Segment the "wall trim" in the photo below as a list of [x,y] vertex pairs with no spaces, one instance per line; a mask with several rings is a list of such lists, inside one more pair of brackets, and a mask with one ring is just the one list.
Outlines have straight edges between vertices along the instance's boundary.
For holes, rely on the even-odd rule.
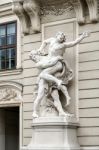
[[99,146],[93,146],[91,147],[81,147],[81,150],[99,150]]

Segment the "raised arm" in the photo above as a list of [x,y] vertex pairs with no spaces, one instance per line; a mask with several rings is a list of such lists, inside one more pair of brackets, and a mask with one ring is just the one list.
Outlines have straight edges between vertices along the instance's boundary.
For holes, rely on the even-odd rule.
[[40,47],[37,51],[41,51],[40,52],[44,50],[44,49],[47,45],[48,44],[52,41],[53,38],[49,38],[49,39],[43,41]]
[[29,55],[31,58],[32,56],[33,55],[39,55],[43,56],[48,54],[45,52],[45,48],[47,45],[48,44],[52,41],[53,38],[49,38],[49,39],[43,41],[39,49],[35,50],[32,50],[30,54]]
[[85,38],[89,36],[91,34],[88,32],[84,32],[81,36],[74,41],[70,42],[66,43],[68,42],[64,43],[67,49],[68,48],[74,46],[78,44]]

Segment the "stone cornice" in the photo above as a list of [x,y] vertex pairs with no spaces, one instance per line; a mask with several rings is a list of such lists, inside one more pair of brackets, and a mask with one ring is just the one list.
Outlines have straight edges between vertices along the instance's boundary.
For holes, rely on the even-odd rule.
[[[85,1],[79,0],[63,0],[59,1],[55,0],[13,0],[13,9],[14,13],[18,16],[20,20],[22,25],[23,31],[24,34],[35,33],[40,32],[40,16],[43,15],[54,15],[58,16],[63,14],[67,12],[68,14],[68,11],[75,10],[76,17],[79,24],[83,24],[86,23],[86,17],[84,11],[86,11],[83,6],[84,6]],[[98,21],[97,12],[98,12],[98,8],[97,1],[99,0],[86,0],[86,5],[89,7],[86,7],[87,11],[89,11],[89,20],[90,22],[94,22]]]

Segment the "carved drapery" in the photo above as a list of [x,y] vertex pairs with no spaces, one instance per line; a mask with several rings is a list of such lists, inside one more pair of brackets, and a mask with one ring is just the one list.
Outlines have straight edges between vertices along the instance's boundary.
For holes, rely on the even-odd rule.
[[23,31],[24,34],[28,34],[32,32],[32,33],[41,31],[40,30],[40,19],[41,15],[54,15],[58,16],[64,14],[65,12],[65,14],[71,11],[75,11],[76,17],[79,24],[84,24],[85,22],[85,17],[84,13],[85,9],[84,10],[83,4],[86,1],[86,5],[88,6],[87,8],[89,12],[89,18],[90,22],[94,22],[98,21],[98,15],[97,17],[98,7],[98,0],[85,0],[85,1],[79,0],[63,0],[59,1],[55,0],[13,0],[13,7],[12,7],[14,12],[19,18],[20,19]]
[[23,102],[22,101],[22,85],[15,82],[3,81],[1,82],[0,83],[0,105],[10,104],[14,103],[12,104],[17,103]]

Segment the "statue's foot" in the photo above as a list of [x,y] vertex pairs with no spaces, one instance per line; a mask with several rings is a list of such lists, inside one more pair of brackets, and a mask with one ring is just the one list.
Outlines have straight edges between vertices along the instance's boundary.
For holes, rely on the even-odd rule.
[[69,117],[73,117],[74,115],[75,114],[71,114],[67,112],[61,112],[60,111],[59,116]]
[[64,112],[60,112],[59,115],[60,116],[66,116],[67,114],[63,111]]
[[34,118],[38,118],[39,117],[37,113],[38,112],[33,112],[32,117]]

